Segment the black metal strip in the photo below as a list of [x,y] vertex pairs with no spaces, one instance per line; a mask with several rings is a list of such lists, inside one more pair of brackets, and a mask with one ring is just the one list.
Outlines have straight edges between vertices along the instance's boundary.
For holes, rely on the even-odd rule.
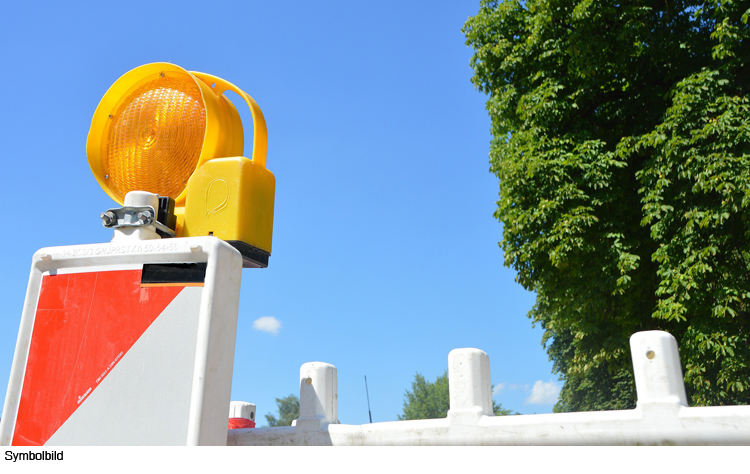
[[153,264],[144,264],[142,274],[141,284],[165,284],[188,283],[204,283],[206,271],[207,263],[175,263]]

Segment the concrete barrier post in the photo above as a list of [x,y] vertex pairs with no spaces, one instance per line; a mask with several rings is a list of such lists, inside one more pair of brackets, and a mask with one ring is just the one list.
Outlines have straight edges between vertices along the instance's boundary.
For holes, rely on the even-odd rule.
[[667,332],[659,331],[646,331],[636,333],[630,337],[630,341],[637,395],[639,408],[642,404],[656,403],[666,403],[687,406],[687,400],[677,343],[674,337]]
[[477,417],[484,415],[493,415],[489,357],[485,352],[474,348],[453,349],[449,354],[449,375],[450,409],[448,413],[449,418],[462,414],[470,414]]
[[231,401],[229,411],[229,418],[241,418],[249,420],[255,421],[256,410],[256,406],[255,404],[242,401]]
[[337,412],[338,395],[337,390],[337,370],[335,366],[321,362],[310,362],[302,365],[300,371],[300,416],[296,423],[297,428],[318,427],[332,423],[338,423]]

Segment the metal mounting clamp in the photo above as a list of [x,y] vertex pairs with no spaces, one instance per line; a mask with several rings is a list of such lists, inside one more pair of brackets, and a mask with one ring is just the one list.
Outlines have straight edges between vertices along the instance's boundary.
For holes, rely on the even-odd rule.
[[104,228],[111,228],[134,227],[152,226],[172,237],[176,236],[176,232],[155,219],[156,213],[153,207],[149,206],[125,206],[123,207],[110,209],[100,215]]

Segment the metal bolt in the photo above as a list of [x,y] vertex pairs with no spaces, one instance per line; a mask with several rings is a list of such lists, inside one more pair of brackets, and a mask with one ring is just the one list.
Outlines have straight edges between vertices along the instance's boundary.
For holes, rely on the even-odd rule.
[[140,212],[136,215],[141,224],[146,225],[151,222],[151,217],[150,213],[143,211],[145,212]]
[[100,215],[100,219],[101,218],[105,227],[107,227],[113,225],[117,223],[117,217],[113,212],[109,211],[106,212],[101,214]]

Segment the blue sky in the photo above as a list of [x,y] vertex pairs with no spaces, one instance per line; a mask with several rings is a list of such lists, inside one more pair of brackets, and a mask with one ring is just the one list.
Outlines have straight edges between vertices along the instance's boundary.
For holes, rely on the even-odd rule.
[[[243,269],[232,399],[257,403],[260,422],[276,409],[274,398],[298,392],[299,366],[308,361],[325,361],[338,367],[340,422],[354,424],[368,422],[364,375],[368,381],[373,422],[396,420],[416,371],[432,381],[446,370],[449,350],[474,346],[489,353],[496,401],[522,414],[551,412],[559,384],[541,344],[542,330],[525,317],[535,298],[514,282],[515,272],[502,266],[501,225],[493,217],[499,181],[488,172],[489,120],[484,105],[486,98],[471,85],[471,53],[460,30],[468,17],[478,12],[479,0],[442,2],[89,2],[9,3],[0,17],[1,134],[4,167],[0,197],[5,204],[4,271],[0,276],[3,310],[0,314],[0,393],[5,394],[33,252],[42,247],[110,241],[112,233],[103,228],[97,215],[116,204],[98,187],[86,160],[85,145],[91,118],[102,95],[118,77],[134,67],[151,62],[166,62],[223,77],[256,98],[268,123],[268,166],[277,181],[273,249],[268,269]],[[251,119],[243,102],[233,96],[248,131]],[[245,156],[250,156],[251,140],[246,136]]]

